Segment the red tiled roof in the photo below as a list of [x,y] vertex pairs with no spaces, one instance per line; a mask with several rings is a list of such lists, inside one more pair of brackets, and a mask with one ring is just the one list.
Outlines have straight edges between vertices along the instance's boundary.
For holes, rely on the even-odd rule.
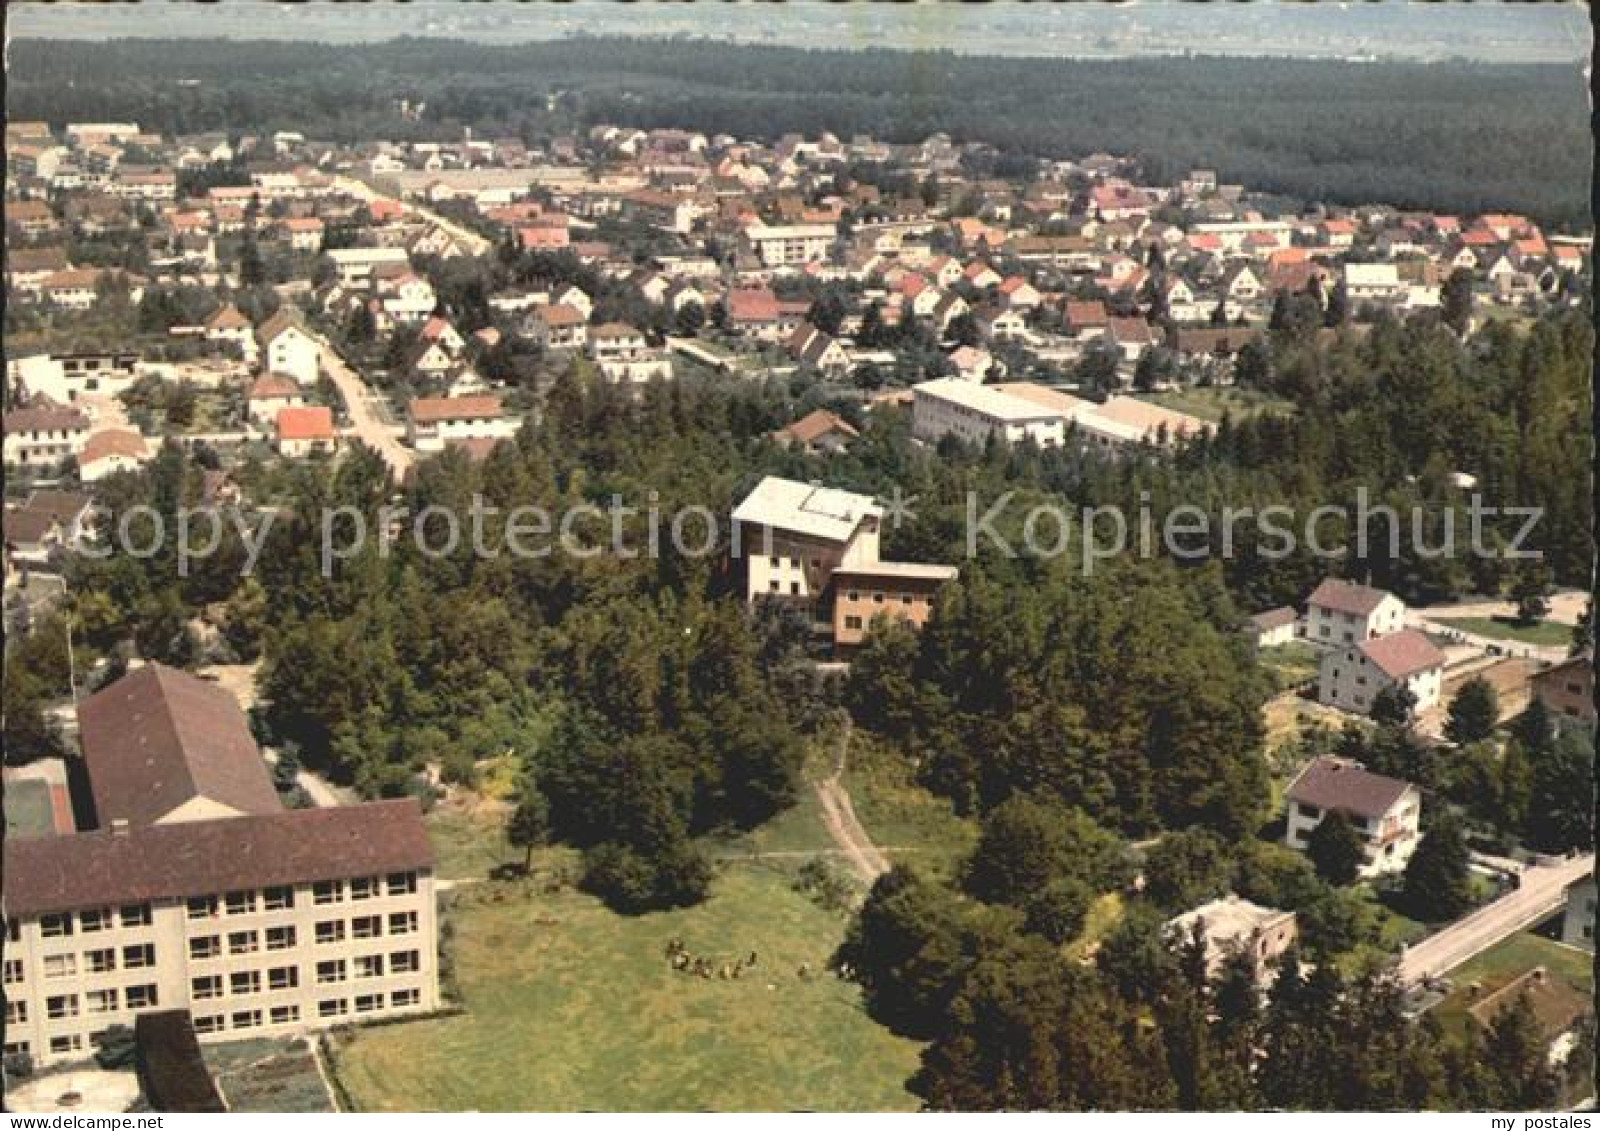
[[280,408],[277,417],[277,432],[279,440],[330,440],[335,438],[331,408],[324,406],[295,406]]
[[410,405],[410,414],[413,420],[422,423],[488,418],[499,418],[502,414],[502,400],[494,394],[458,397],[426,398],[415,398]]
[[1363,617],[1370,615],[1389,594],[1383,590],[1334,578],[1325,578],[1308,598],[1308,605],[1326,608]]

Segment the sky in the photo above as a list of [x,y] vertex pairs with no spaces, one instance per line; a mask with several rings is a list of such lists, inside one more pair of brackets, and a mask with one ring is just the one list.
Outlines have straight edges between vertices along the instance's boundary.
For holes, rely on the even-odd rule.
[[1586,6],[1579,3],[1410,3],[1399,1],[1309,4],[1293,0],[1199,4],[1175,0],[1132,0],[1126,3],[1000,3],[973,5],[931,0],[908,4],[814,0],[676,3],[581,0],[563,4],[434,0],[336,4],[314,1],[289,9],[270,0],[227,0],[203,6],[172,0],[101,4],[14,2],[8,3],[8,38],[210,37],[296,39],[353,43],[416,35],[508,42],[555,39],[576,34],[687,35],[746,42],[811,47],[941,48],[975,54],[1097,57],[1183,53],[1431,60],[1455,57],[1497,62],[1573,62],[1589,58],[1590,28]]

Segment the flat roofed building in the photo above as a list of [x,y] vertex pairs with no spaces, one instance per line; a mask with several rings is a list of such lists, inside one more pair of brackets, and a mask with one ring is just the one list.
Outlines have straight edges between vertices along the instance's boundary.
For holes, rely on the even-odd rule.
[[1067,416],[1061,409],[1042,405],[1033,400],[1009,394],[995,387],[980,385],[954,378],[941,378],[913,386],[912,431],[916,438],[929,442],[936,442],[946,436],[954,436],[967,442],[981,444],[993,437],[1006,442],[1017,442],[1030,439],[1042,446],[1059,446],[1064,440]]
[[7,843],[5,865],[5,1053],[27,1053],[42,1065],[85,1058],[106,1029],[157,1010],[189,1009],[202,1041],[288,1035],[355,1021],[431,1011],[439,1006],[433,856],[418,804],[410,799],[302,811],[282,809],[243,715],[224,690],[183,672],[149,664],[84,701],[79,713],[97,829]]
[[955,566],[919,563],[880,562],[866,565],[843,566],[835,570],[832,577],[834,589],[833,630],[835,646],[847,650],[863,642],[875,618],[882,617],[904,620],[919,629],[927,623],[940,589],[959,575]]
[[793,602],[811,611],[813,633],[831,639],[837,649],[848,649],[861,641],[874,615],[881,613],[905,618],[920,626],[929,616],[937,589],[958,575],[955,567],[917,563],[886,562],[879,559],[880,529],[884,510],[868,495],[768,476],[734,509],[734,554],[745,562],[747,600],[776,599]]

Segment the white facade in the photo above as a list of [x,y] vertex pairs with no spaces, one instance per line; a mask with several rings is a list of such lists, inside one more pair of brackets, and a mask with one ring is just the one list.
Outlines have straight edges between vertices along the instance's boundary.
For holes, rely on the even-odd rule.
[[835,228],[828,224],[801,224],[780,226],[757,225],[746,229],[745,235],[752,248],[766,267],[792,266],[827,260],[835,238]]
[[1359,644],[1326,651],[1322,656],[1319,668],[1318,701],[1324,705],[1363,715],[1370,713],[1375,697],[1384,689],[1398,684],[1407,688],[1415,698],[1415,710],[1426,710],[1438,704],[1441,696],[1443,664],[1434,664],[1395,678],[1386,673]]
[[1569,887],[1562,926],[1562,941],[1567,944],[1594,951],[1597,905],[1597,885],[1595,879],[1591,877]]
[[1395,595],[1384,592],[1382,599],[1370,611],[1363,613],[1354,608],[1339,608],[1321,603],[1314,595],[1308,605],[1306,621],[1306,637],[1314,643],[1337,646],[1354,644],[1367,639],[1400,631],[1404,627],[1405,605]]
[[3,976],[7,1010],[4,1052],[30,1054],[37,1065],[76,1060],[92,1054],[95,1036],[116,1023],[131,1026],[138,1012],[188,1007],[201,1041],[299,1033],[364,1019],[427,1012],[439,1007],[434,879],[428,870],[157,901],[8,920]]

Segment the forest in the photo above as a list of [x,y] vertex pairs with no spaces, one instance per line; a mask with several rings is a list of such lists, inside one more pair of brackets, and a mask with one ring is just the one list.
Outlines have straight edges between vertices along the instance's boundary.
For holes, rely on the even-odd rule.
[[[1587,227],[1590,150],[1585,82],[1578,67],[1549,65],[1417,64],[1199,58],[1103,61],[997,58],[940,52],[809,50],[696,41],[583,38],[508,46],[404,38],[368,47],[212,40],[88,42],[18,40],[11,44],[8,99],[11,117],[51,121],[133,119],[159,132],[300,130],[330,141],[458,137],[464,125],[480,136],[520,135],[531,143],[598,122],[681,128],[773,139],[785,133],[869,134],[891,142],[917,142],[938,131],[1015,153],[1068,159],[1103,150],[1138,157],[1150,179],[1169,182],[1193,167],[1215,168],[1223,179],[1291,198],[1473,212],[1516,209],[1556,226]],[[426,102],[422,121],[402,120],[395,101]]]

